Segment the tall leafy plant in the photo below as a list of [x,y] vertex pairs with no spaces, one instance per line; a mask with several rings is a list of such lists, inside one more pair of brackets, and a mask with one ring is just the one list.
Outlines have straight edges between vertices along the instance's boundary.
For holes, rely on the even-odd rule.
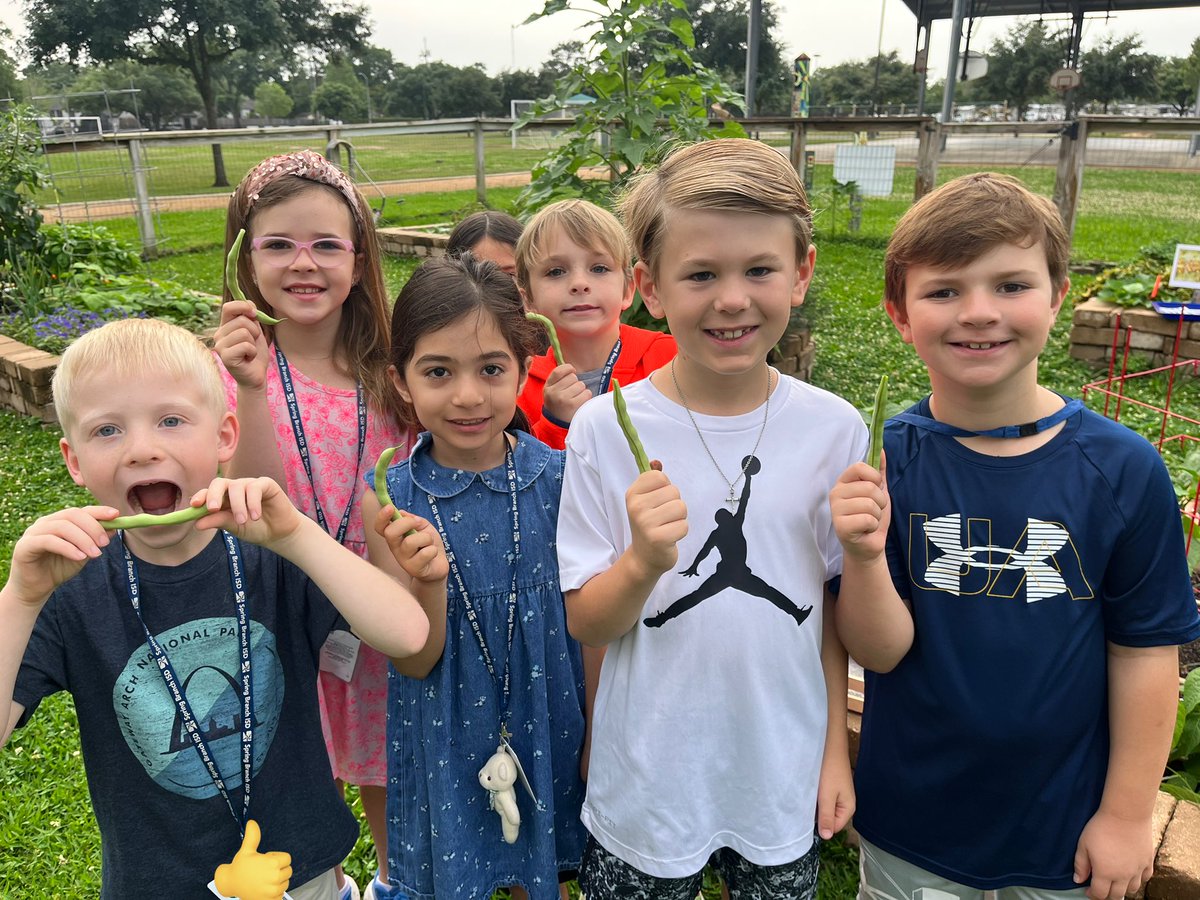
[[40,257],[44,245],[40,229],[42,218],[34,199],[34,192],[48,185],[48,177],[43,165],[39,130],[31,107],[17,105],[0,114],[0,276],[9,275],[4,281],[15,282],[14,269],[20,260]]
[[[565,111],[573,113],[574,123],[566,130],[565,139],[531,170],[531,182],[517,200],[520,207],[529,211],[562,196],[580,196],[606,206],[626,178],[667,142],[691,142],[712,136],[744,136],[742,128],[731,121],[716,128],[709,125],[709,104],[718,103],[726,109],[742,106],[740,97],[723,83],[716,72],[694,61],[695,39],[685,0],[546,0],[543,10],[528,17],[526,23],[567,11],[590,15],[584,27],[592,29],[581,58],[556,82],[554,95],[538,102],[518,123],[518,127],[533,120]],[[581,170],[598,166],[606,170],[607,180],[582,177]],[[577,106],[579,94],[591,99]]]

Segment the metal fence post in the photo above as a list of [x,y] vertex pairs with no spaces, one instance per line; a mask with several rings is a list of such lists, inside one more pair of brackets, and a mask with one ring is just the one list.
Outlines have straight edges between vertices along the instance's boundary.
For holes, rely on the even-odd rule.
[[1069,237],[1072,237],[1077,215],[1078,205],[1085,165],[1085,155],[1087,136],[1087,124],[1086,119],[1081,118],[1066,125],[1062,133],[1062,139],[1059,150],[1053,200],[1061,215]]
[[940,124],[936,123],[931,126],[924,124],[918,126],[918,145],[914,189],[914,202],[932,190],[936,183],[938,156],[942,145]]
[[135,192],[136,219],[140,238],[143,246],[142,257],[146,259],[157,258],[157,243],[146,175],[147,170],[140,140],[135,139],[129,141],[128,145]]
[[480,204],[487,205],[487,191],[484,144],[484,134],[482,124],[477,118],[474,125],[474,143],[476,190],[477,198]]

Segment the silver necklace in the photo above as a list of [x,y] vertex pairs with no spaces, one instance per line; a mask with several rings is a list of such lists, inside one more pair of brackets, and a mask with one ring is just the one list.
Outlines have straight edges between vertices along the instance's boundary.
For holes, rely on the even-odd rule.
[[709,446],[688,404],[677,380],[674,357],[669,368],[674,388],[708,456],[729,489],[725,502],[736,509],[737,501],[736,491],[757,451],[763,436],[769,415],[769,400],[771,392],[771,368],[767,368],[767,387],[763,421],[753,448],[746,458],[736,479],[731,482],[725,475]]

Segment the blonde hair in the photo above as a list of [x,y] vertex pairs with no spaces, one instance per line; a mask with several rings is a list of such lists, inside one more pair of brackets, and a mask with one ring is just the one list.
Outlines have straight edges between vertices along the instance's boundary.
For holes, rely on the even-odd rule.
[[985,172],[961,176],[932,191],[912,206],[898,222],[890,238],[885,258],[885,298],[900,310],[904,309],[907,270],[914,265],[925,265],[940,269],[950,269],[969,264],[999,245],[1012,244],[1027,248],[1040,243],[1045,253],[1049,276],[1055,289],[1061,288],[1068,276],[1070,240],[1060,214],[1051,201],[1032,192],[1014,177],[996,173]]
[[668,213],[675,210],[730,211],[787,216],[791,221],[798,261],[807,257],[812,235],[811,211],[803,185],[794,169],[782,154],[760,142],[748,139],[726,138],[705,141],[685,146],[670,153],[658,167],[635,176],[619,200],[618,207],[639,260],[656,274],[664,240],[665,222]]
[[588,201],[577,199],[567,199],[549,205],[538,212],[524,228],[514,250],[517,284],[526,294],[530,294],[531,270],[544,252],[543,248],[548,239],[556,230],[560,230],[575,244],[593,251],[600,250],[608,253],[623,271],[627,282],[632,276],[631,263],[632,251],[629,239],[619,220],[609,211]]
[[194,384],[201,388],[206,403],[219,418],[228,410],[225,391],[214,356],[201,340],[184,328],[156,319],[131,318],[107,323],[86,333],[72,342],[64,352],[53,376],[52,387],[56,414],[64,432],[69,435],[77,420],[73,391],[79,379],[93,377],[98,370],[128,381],[165,377]]

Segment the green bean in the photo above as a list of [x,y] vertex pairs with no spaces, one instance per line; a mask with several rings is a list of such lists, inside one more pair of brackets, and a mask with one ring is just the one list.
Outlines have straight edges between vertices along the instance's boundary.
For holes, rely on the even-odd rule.
[[884,424],[886,417],[885,409],[887,401],[888,387],[888,377],[885,373],[881,378],[876,391],[870,426],[870,439],[868,451],[865,461],[874,468],[878,469],[880,465],[883,441]]
[[[382,509],[390,505],[395,506],[388,491],[386,479],[386,472],[395,455],[404,445],[397,446],[388,448],[382,451],[379,457],[374,470],[374,488],[377,499]],[[398,509],[393,512],[392,519],[394,521],[400,518],[401,514]],[[406,536],[417,533],[414,528],[406,532]]]
[[636,462],[640,474],[650,470],[650,463],[637,432],[630,419],[618,380],[613,378],[611,383],[615,410],[619,424]]
[[[226,279],[231,297],[235,300],[244,301],[248,299],[241,287],[238,280],[237,263],[246,230],[241,228],[227,256],[226,265]],[[255,316],[260,323],[270,325],[277,325],[285,320],[273,317],[256,307]]]
[[554,356],[558,365],[563,365],[565,361],[555,326],[553,322],[546,316],[533,312],[526,312],[526,318],[539,323],[543,325],[548,333]]
[[144,527],[173,525],[196,520],[210,513],[206,506],[194,507],[189,507],[164,514],[157,515],[144,513],[135,515],[123,516],[101,522],[102,527],[107,530],[128,529]]

